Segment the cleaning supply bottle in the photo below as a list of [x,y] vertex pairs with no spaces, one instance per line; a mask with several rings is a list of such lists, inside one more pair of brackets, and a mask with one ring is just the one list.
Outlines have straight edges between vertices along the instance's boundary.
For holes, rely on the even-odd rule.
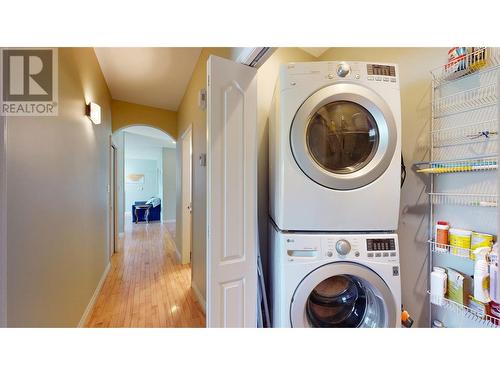
[[431,272],[430,283],[431,284],[430,291],[430,302],[441,307],[444,303],[444,299],[447,289],[447,275],[444,269],[437,267],[433,267],[433,271]]
[[450,227],[448,222],[444,221],[437,221],[435,228],[435,249],[439,251],[447,251],[448,241],[449,229]]
[[474,251],[475,258],[474,271],[474,298],[478,301],[486,304],[490,301],[489,294],[489,266],[487,256],[490,251],[490,247],[480,247]]
[[499,268],[498,263],[499,257],[498,246],[498,242],[493,245],[492,253],[491,251],[490,256],[490,286],[489,295],[492,301],[494,301],[496,304],[500,304],[500,297],[499,282],[500,284],[499,277]]

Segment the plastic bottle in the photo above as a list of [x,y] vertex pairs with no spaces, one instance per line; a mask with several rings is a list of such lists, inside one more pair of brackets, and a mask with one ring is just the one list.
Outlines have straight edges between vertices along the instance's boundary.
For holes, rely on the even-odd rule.
[[490,254],[490,288],[489,292],[491,300],[498,304],[500,303],[500,292],[498,287],[499,285],[499,268],[498,264],[499,256],[498,247],[498,243],[494,243],[492,251]]
[[431,273],[431,288],[430,295],[431,303],[440,306],[444,305],[444,297],[446,293],[447,285],[447,275],[443,268],[438,267],[434,267]]
[[449,228],[450,228],[448,222],[444,221],[439,221],[436,223],[435,230],[435,243],[436,241],[435,248],[436,250],[445,251],[447,251],[448,240]]
[[486,256],[490,251],[490,247],[480,247],[474,251],[475,258],[474,271],[474,298],[479,301],[483,303],[487,303],[490,301],[489,294],[489,265]]

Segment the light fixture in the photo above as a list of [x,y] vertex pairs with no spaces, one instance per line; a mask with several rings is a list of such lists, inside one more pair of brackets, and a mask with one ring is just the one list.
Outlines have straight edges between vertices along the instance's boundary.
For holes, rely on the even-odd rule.
[[101,107],[97,104],[93,102],[90,102],[90,103],[86,105],[86,116],[88,116],[94,125],[98,125],[101,124]]

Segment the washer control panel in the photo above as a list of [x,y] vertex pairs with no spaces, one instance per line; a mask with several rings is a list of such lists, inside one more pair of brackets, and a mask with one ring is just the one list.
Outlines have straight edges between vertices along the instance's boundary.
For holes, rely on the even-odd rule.
[[397,255],[396,248],[395,239],[391,238],[383,238],[385,239],[377,238],[375,239],[371,238],[366,239],[367,257],[371,258],[388,257],[396,257]]
[[398,248],[397,235],[393,234],[366,234],[362,235],[350,234],[338,234],[333,235],[319,234],[292,234],[290,235],[285,235],[284,244],[286,255],[289,262],[303,262],[316,261],[319,259],[346,260],[353,259],[365,259],[377,261],[394,261],[398,259]]

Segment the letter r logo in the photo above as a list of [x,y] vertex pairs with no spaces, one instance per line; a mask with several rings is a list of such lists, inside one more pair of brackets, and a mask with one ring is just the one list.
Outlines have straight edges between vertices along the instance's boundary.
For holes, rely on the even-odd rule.
[[2,72],[4,85],[3,90],[3,97],[4,101],[15,101],[19,102],[26,101],[53,101],[53,57],[52,50],[43,50],[13,49],[13,50],[3,50]]

